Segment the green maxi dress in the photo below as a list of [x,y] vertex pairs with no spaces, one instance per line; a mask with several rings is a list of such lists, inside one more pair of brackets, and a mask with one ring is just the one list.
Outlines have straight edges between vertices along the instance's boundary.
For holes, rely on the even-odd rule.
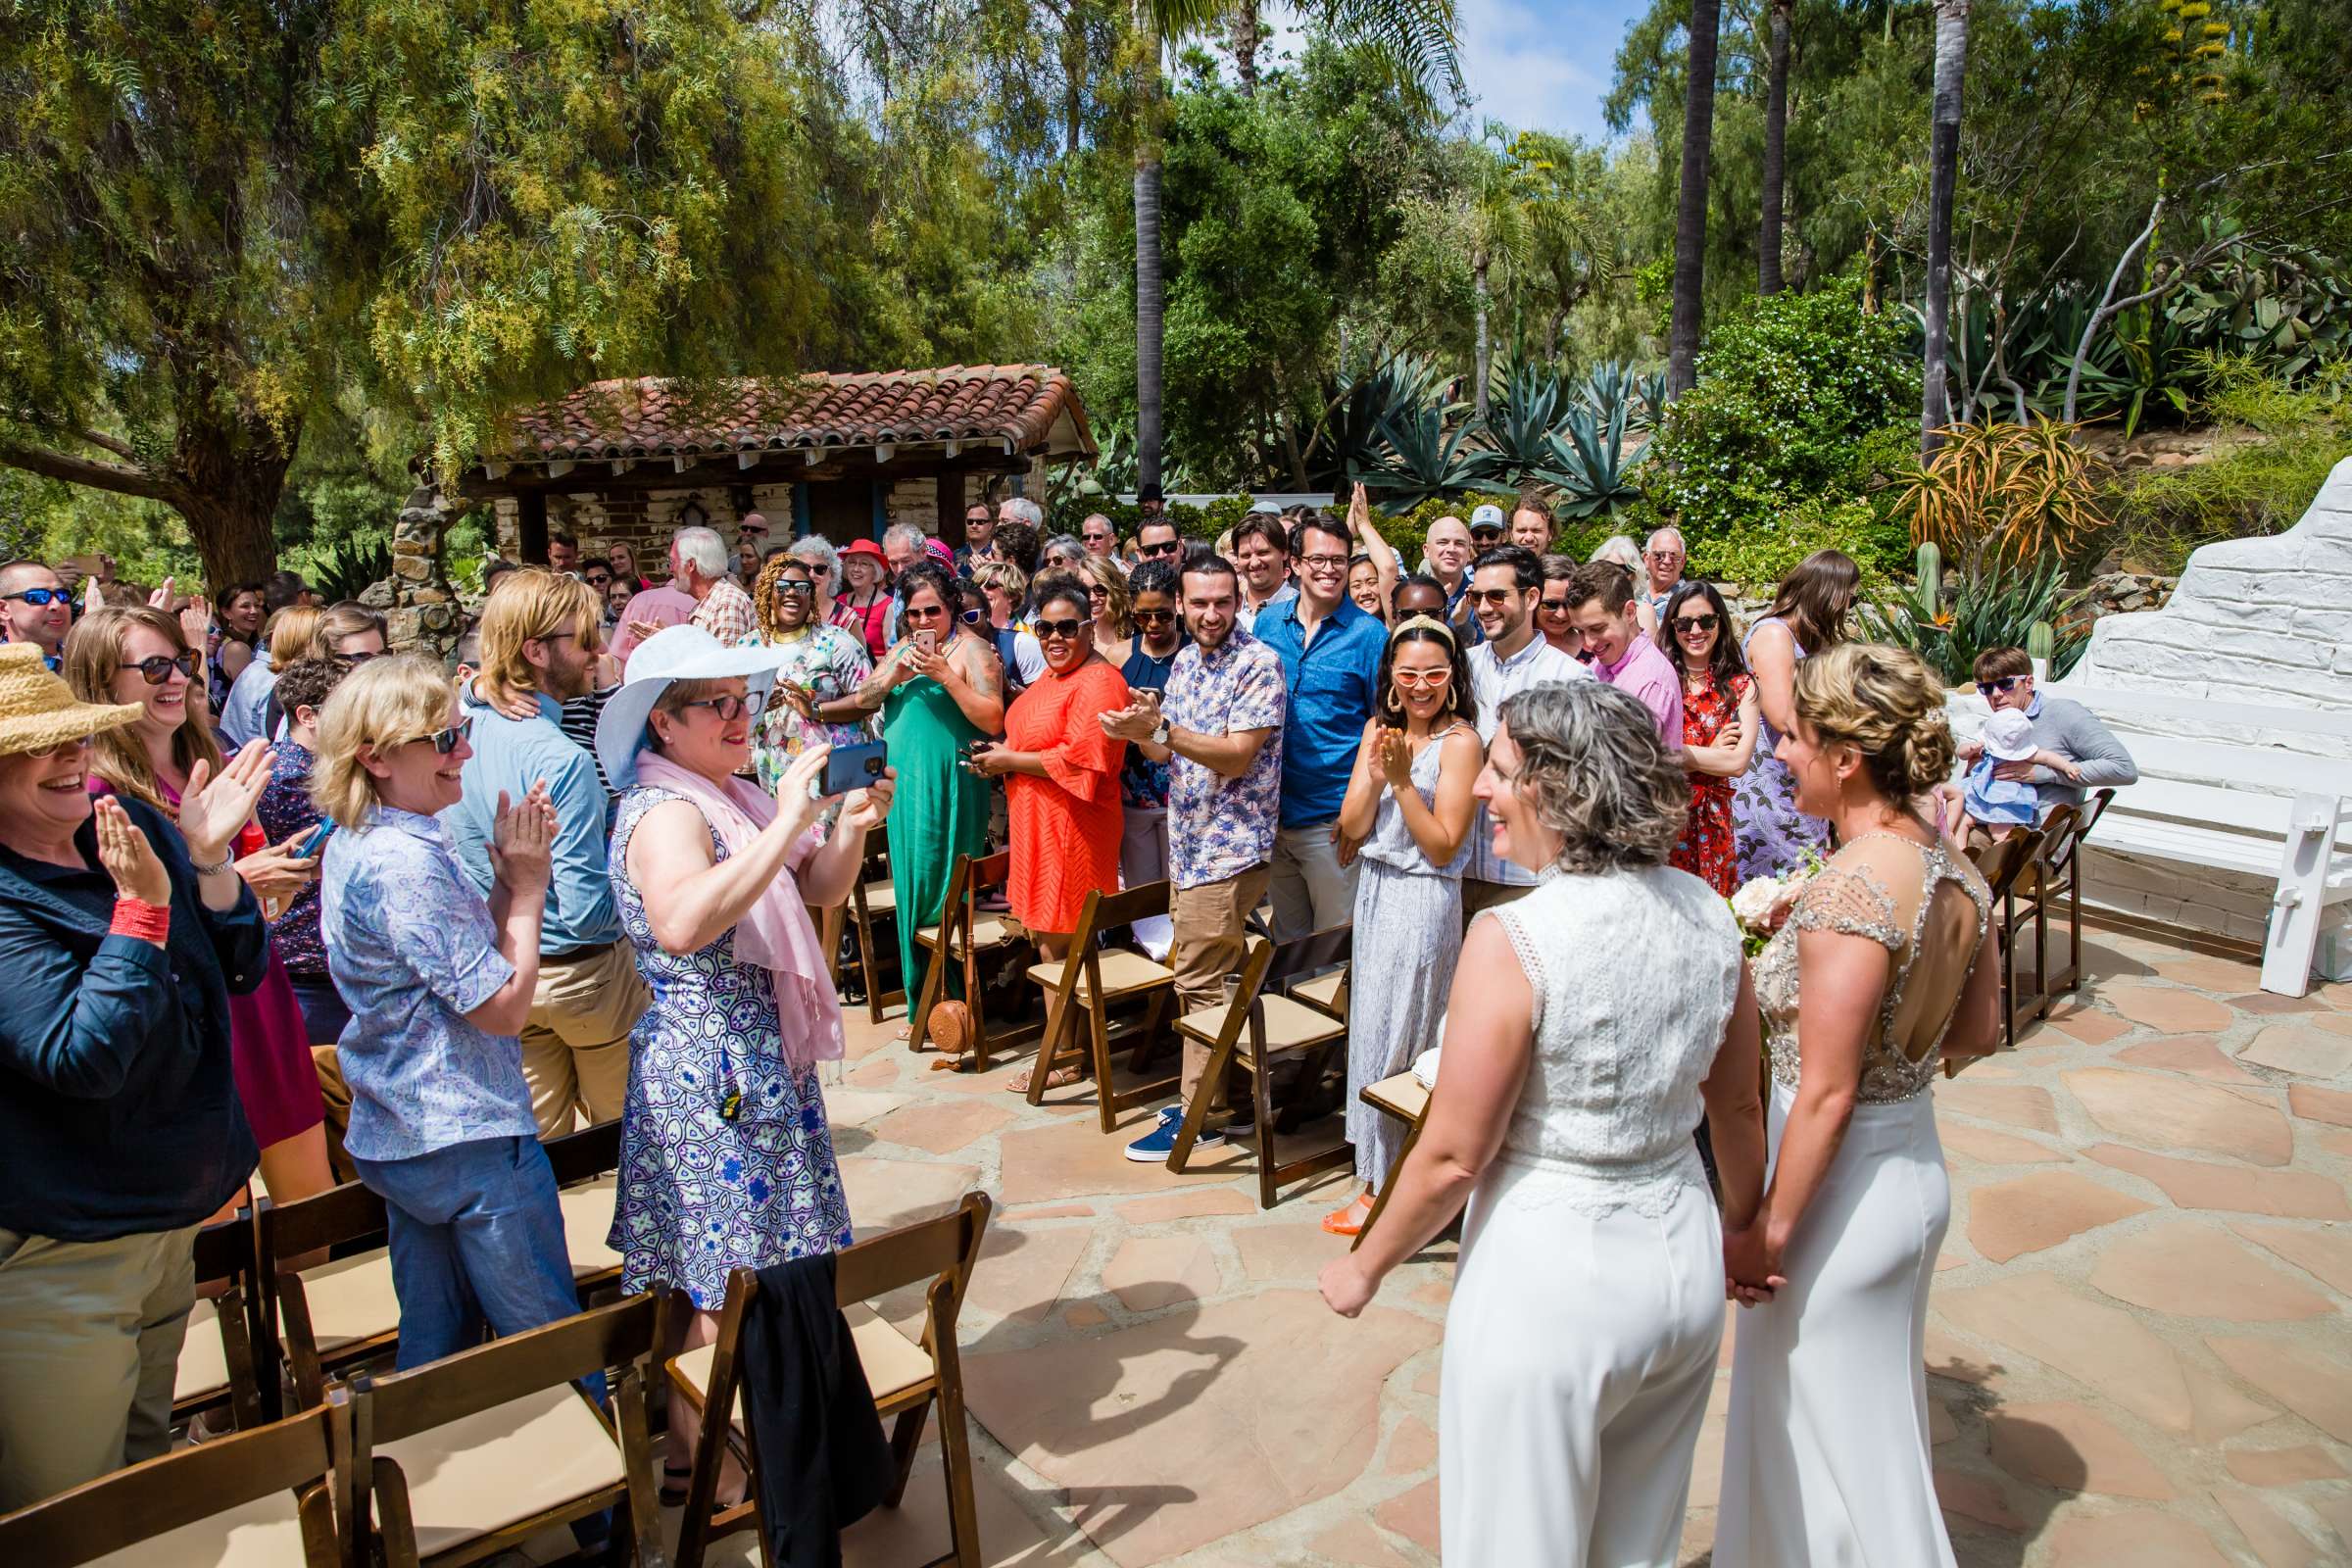
[[[984,737],[938,681],[923,676],[893,689],[881,710],[889,762],[898,772],[888,823],[891,872],[898,913],[896,925],[910,1012],[920,995],[923,980],[915,930],[939,922],[956,856],[982,853],[990,814],[989,780],[959,765],[963,747]],[[951,972],[949,995],[960,995],[960,987]]]

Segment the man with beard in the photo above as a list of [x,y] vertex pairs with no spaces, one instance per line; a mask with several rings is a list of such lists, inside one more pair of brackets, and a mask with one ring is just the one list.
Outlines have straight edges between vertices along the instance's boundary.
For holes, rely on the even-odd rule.
[[[1500,722],[1502,701],[1539,683],[1592,678],[1588,668],[1542,637],[1533,619],[1544,586],[1541,560],[1524,546],[1506,545],[1488,550],[1474,562],[1468,598],[1484,639],[1464,653],[1463,662],[1482,746],[1491,745]],[[1494,851],[1492,825],[1482,803],[1471,833],[1472,855],[1463,882],[1464,921],[1481,910],[1521,898],[1536,885],[1538,877]]]
[[557,820],[534,1003],[520,1033],[522,1065],[541,1138],[569,1131],[576,1106],[591,1123],[620,1116],[626,1090],[630,1032],[650,1001],[622,933],[610,880],[607,844],[609,797],[589,753],[561,727],[564,704],[589,692],[601,644],[602,609],[585,583],[542,568],[521,568],[503,577],[480,617],[480,671],[462,697],[462,715],[471,723],[472,756],[463,766],[463,798],[441,814],[458,857],[486,898],[493,888],[489,845],[500,801],[518,802],[542,779],[551,790]]

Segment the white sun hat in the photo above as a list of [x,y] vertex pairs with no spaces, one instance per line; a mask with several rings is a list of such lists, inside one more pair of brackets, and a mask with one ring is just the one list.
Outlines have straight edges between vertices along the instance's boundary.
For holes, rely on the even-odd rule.
[[2028,714],[2016,710],[2003,710],[1992,714],[1984,726],[1981,736],[1985,752],[1997,761],[2015,761],[2030,759],[2037,749],[2032,733],[2032,721]]
[[670,685],[675,681],[745,677],[750,692],[763,696],[773,687],[780,651],[760,646],[726,647],[701,626],[685,624],[665,628],[637,645],[626,662],[623,685],[605,703],[596,727],[596,754],[613,790],[627,789],[634,782],[637,754],[645,747],[650,714]]

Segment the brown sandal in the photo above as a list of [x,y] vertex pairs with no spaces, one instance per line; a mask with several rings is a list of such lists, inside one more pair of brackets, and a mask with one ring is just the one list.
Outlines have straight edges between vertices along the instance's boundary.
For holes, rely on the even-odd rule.
[[[1047,1078],[1043,1089],[1049,1091],[1073,1086],[1081,1082],[1080,1068],[1072,1064],[1052,1069]],[[1032,1068],[1023,1071],[1016,1079],[1005,1086],[1009,1092],[1026,1095],[1030,1087]]]

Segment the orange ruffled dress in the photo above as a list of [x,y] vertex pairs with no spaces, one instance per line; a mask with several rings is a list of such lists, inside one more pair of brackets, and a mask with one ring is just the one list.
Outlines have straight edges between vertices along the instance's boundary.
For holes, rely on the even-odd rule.
[[1052,933],[1073,932],[1090,891],[1116,892],[1123,812],[1118,780],[1126,743],[1103,734],[1099,715],[1127,707],[1130,689],[1117,669],[1096,659],[1064,677],[1048,670],[1013,702],[1006,713],[1006,744],[1013,751],[1041,754],[1048,776],[1006,774],[1011,849],[1008,900],[1013,916],[1031,930]]

